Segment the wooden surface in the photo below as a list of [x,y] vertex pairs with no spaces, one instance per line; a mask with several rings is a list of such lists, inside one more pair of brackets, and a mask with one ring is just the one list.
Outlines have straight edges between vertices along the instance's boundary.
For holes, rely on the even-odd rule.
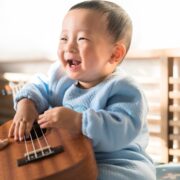
[[127,55],[126,58],[129,59],[129,58],[132,59],[144,59],[144,58],[148,59],[163,57],[180,57],[180,48],[175,48],[171,49],[151,49],[143,50],[138,49],[130,50]]
[[[149,109],[148,115],[147,117],[150,135],[150,140],[147,149],[147,153],[153,158],[155,162],[161,163],[176,162],[180,162],[180,109],[180,48],[176,48],[174,49],[170,49],[134,50],[130,50],[125,58],[126,58],[121,65],[122,67],[124,65],[125,70],[136,79],[143,88],[148,101]],[[158,151],[159,148],[162,151]]]
[[[64,145],[64,152],[42,160],[38,161],[22,166],[18,167],[17,164],[17,159],[22,158],[25,152],[25,142],[16,142],[12,139],[10,139],[10,144],[4,149],[0,151],[0,180],[20,180],[24,179],[28,180],[37,179],[49,179],[54,180],[52,179],[69,180],[95,180],[97,177],[97,168],[90,140],[85,137],[81,135],[77,137],[73,137],[64,130],[60,129],[53,129],[46,131],[46,137],[51,146],[55,147],[59,145]],[[0,139],[7,138],[8,129],[11,122],[9,121],[0,127]],[[35,141],[34,139],[35,146],[38,146],[37,138]],[[28,140],[28,147],[32,143]],[[39,140],[42,141],[42,137],[40,137]]]

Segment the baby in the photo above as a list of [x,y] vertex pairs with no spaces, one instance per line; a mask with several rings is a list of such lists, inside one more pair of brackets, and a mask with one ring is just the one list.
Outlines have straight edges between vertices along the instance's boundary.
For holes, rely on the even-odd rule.
[[144,96],[141,90],[131,78],[120,72],[117,68],[124,58],[130,46],[132,33],[132,23],[130,18],[126,12],[121,7],[114,3],[106,1],[94,0],[90,1],[84,1],[75,5],[68,11],[63,20],[58,51],[59,60],[50,69],[48,79],[39,76],[34,79],[32,83],[26,85],[17,95],[15,101],[16,113],[9,131],[9,136],[17,140],[22,140],[25,133],[28,134],[32,127],[33,122],[37,120],[41,128],[62,128],[75,135],[82,134],[92,140],[92,144],[99,170],[98,180],[129,180],[133,179],[142,180],[155,180],[155,169],[151,158],[146,154],[145,149],[148,143],[148,133],[146,117],[147,113],[147,104]]

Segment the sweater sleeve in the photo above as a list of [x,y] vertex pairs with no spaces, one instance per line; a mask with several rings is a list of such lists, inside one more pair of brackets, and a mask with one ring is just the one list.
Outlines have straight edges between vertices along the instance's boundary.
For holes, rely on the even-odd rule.
[[143,135],[144,131],[144,127],[145,119],[147,112],[147,104],[142,92],[138,88],[132,84],[126,81],[122,81],[118,84],[116,84],[111,87],[111,92],[107,93],[107,91],[103,90],[99,93],[97,93],[97,97],[96,102],[103,102],[106,96],[107,97],[106,104],[101,104],[102,109],[89,109],[83,112],[82,130],[83,134],[87,136],[92,139],[94,148],[96,152],[101,152],[99,151],[107,152],[119,150],[126,147],[134,140],[140,135]]
[[32,78],[31,82],[26,84],[16,95],[14,103],[14,108],[16,109],[18,101],[19,101],[24,98],[26,98],[30,99],[34,102],[39,113],[41,113],[45,111],[45,110],[49,108],[49,100],[51,93],[50,87],[53,81],[53,79],[55,79],[57,75],[57,71],[59,67],[58,63],[57,62],[53,64],[52,64],[48,72],[48,76],[46,76],[42,74],[37,74]]

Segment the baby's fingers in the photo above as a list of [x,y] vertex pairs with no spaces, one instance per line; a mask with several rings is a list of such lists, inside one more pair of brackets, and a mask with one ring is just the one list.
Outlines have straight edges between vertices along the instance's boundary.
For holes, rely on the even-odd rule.
[[53,122],[49,120],[47,119],[49,118],[44,117],[38,120],[38,123],[42,129],[43,128],[53,127]]
[[46,128],[51,127],[49,122],[43,122],[45,123],[41,123],[40,126],[42,128]]
[[12,123],[9,130],[8,135],[9,138],[14,136],[15,123]]
[[17,140],[15,141],[19,140],[19,131],[20,125],[20,121],[19,121],[15,123],[14,134],[14,140]]
[[47,124],[48,122],[46,118],[42,117],[40,119],[39,117],[38,123],[40,126],[40,128],[43,124]]
[[26,122],[22,121],[20,121],[19,132],[19,140],[22,141],[23,140],[26,129]]
[[40,114],[38,118],[40,119],[44,118],[44,114],[41,114],[41,116]]
[[25,131],[25,135],[28,136],[29,136],[30,133],[32,128],[33,124],[29,123],[26,123],[26,124],[25,128],[26,127]]

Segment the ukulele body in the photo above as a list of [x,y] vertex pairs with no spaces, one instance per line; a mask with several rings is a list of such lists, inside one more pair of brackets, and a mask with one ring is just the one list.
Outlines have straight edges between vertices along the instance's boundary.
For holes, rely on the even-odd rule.
[[[60,129],[48,129],[45,133],[45,137],[51,147],[63,147],[61,152],[51,156],[46,157],[42,159],[31,162],[21,166],[18,166],[18,160],[23,158],[26,151],[25,142],[16,142],[12,139],[10,139],[10,144],[5,148],[0,151],[0,180],[19,180],[23,179],[26,180],[39,179],[50,180],[48,179],[54,180],[58,179],[63,180],[97,180],[97,168],[95,159],[91,144],[89,139],[82,135],[75,137],[71,136],[67,131]],[[9,121],[1,126],[0,127],[0,139],[7,138],[10,125],[13,121]],[[39,146],[39,142],[44,146],[46,146],[43,136],[33,140],[34,145],[38,150]],[[26,141],[27,143],[28,151],[33,151],[32,141]]]

